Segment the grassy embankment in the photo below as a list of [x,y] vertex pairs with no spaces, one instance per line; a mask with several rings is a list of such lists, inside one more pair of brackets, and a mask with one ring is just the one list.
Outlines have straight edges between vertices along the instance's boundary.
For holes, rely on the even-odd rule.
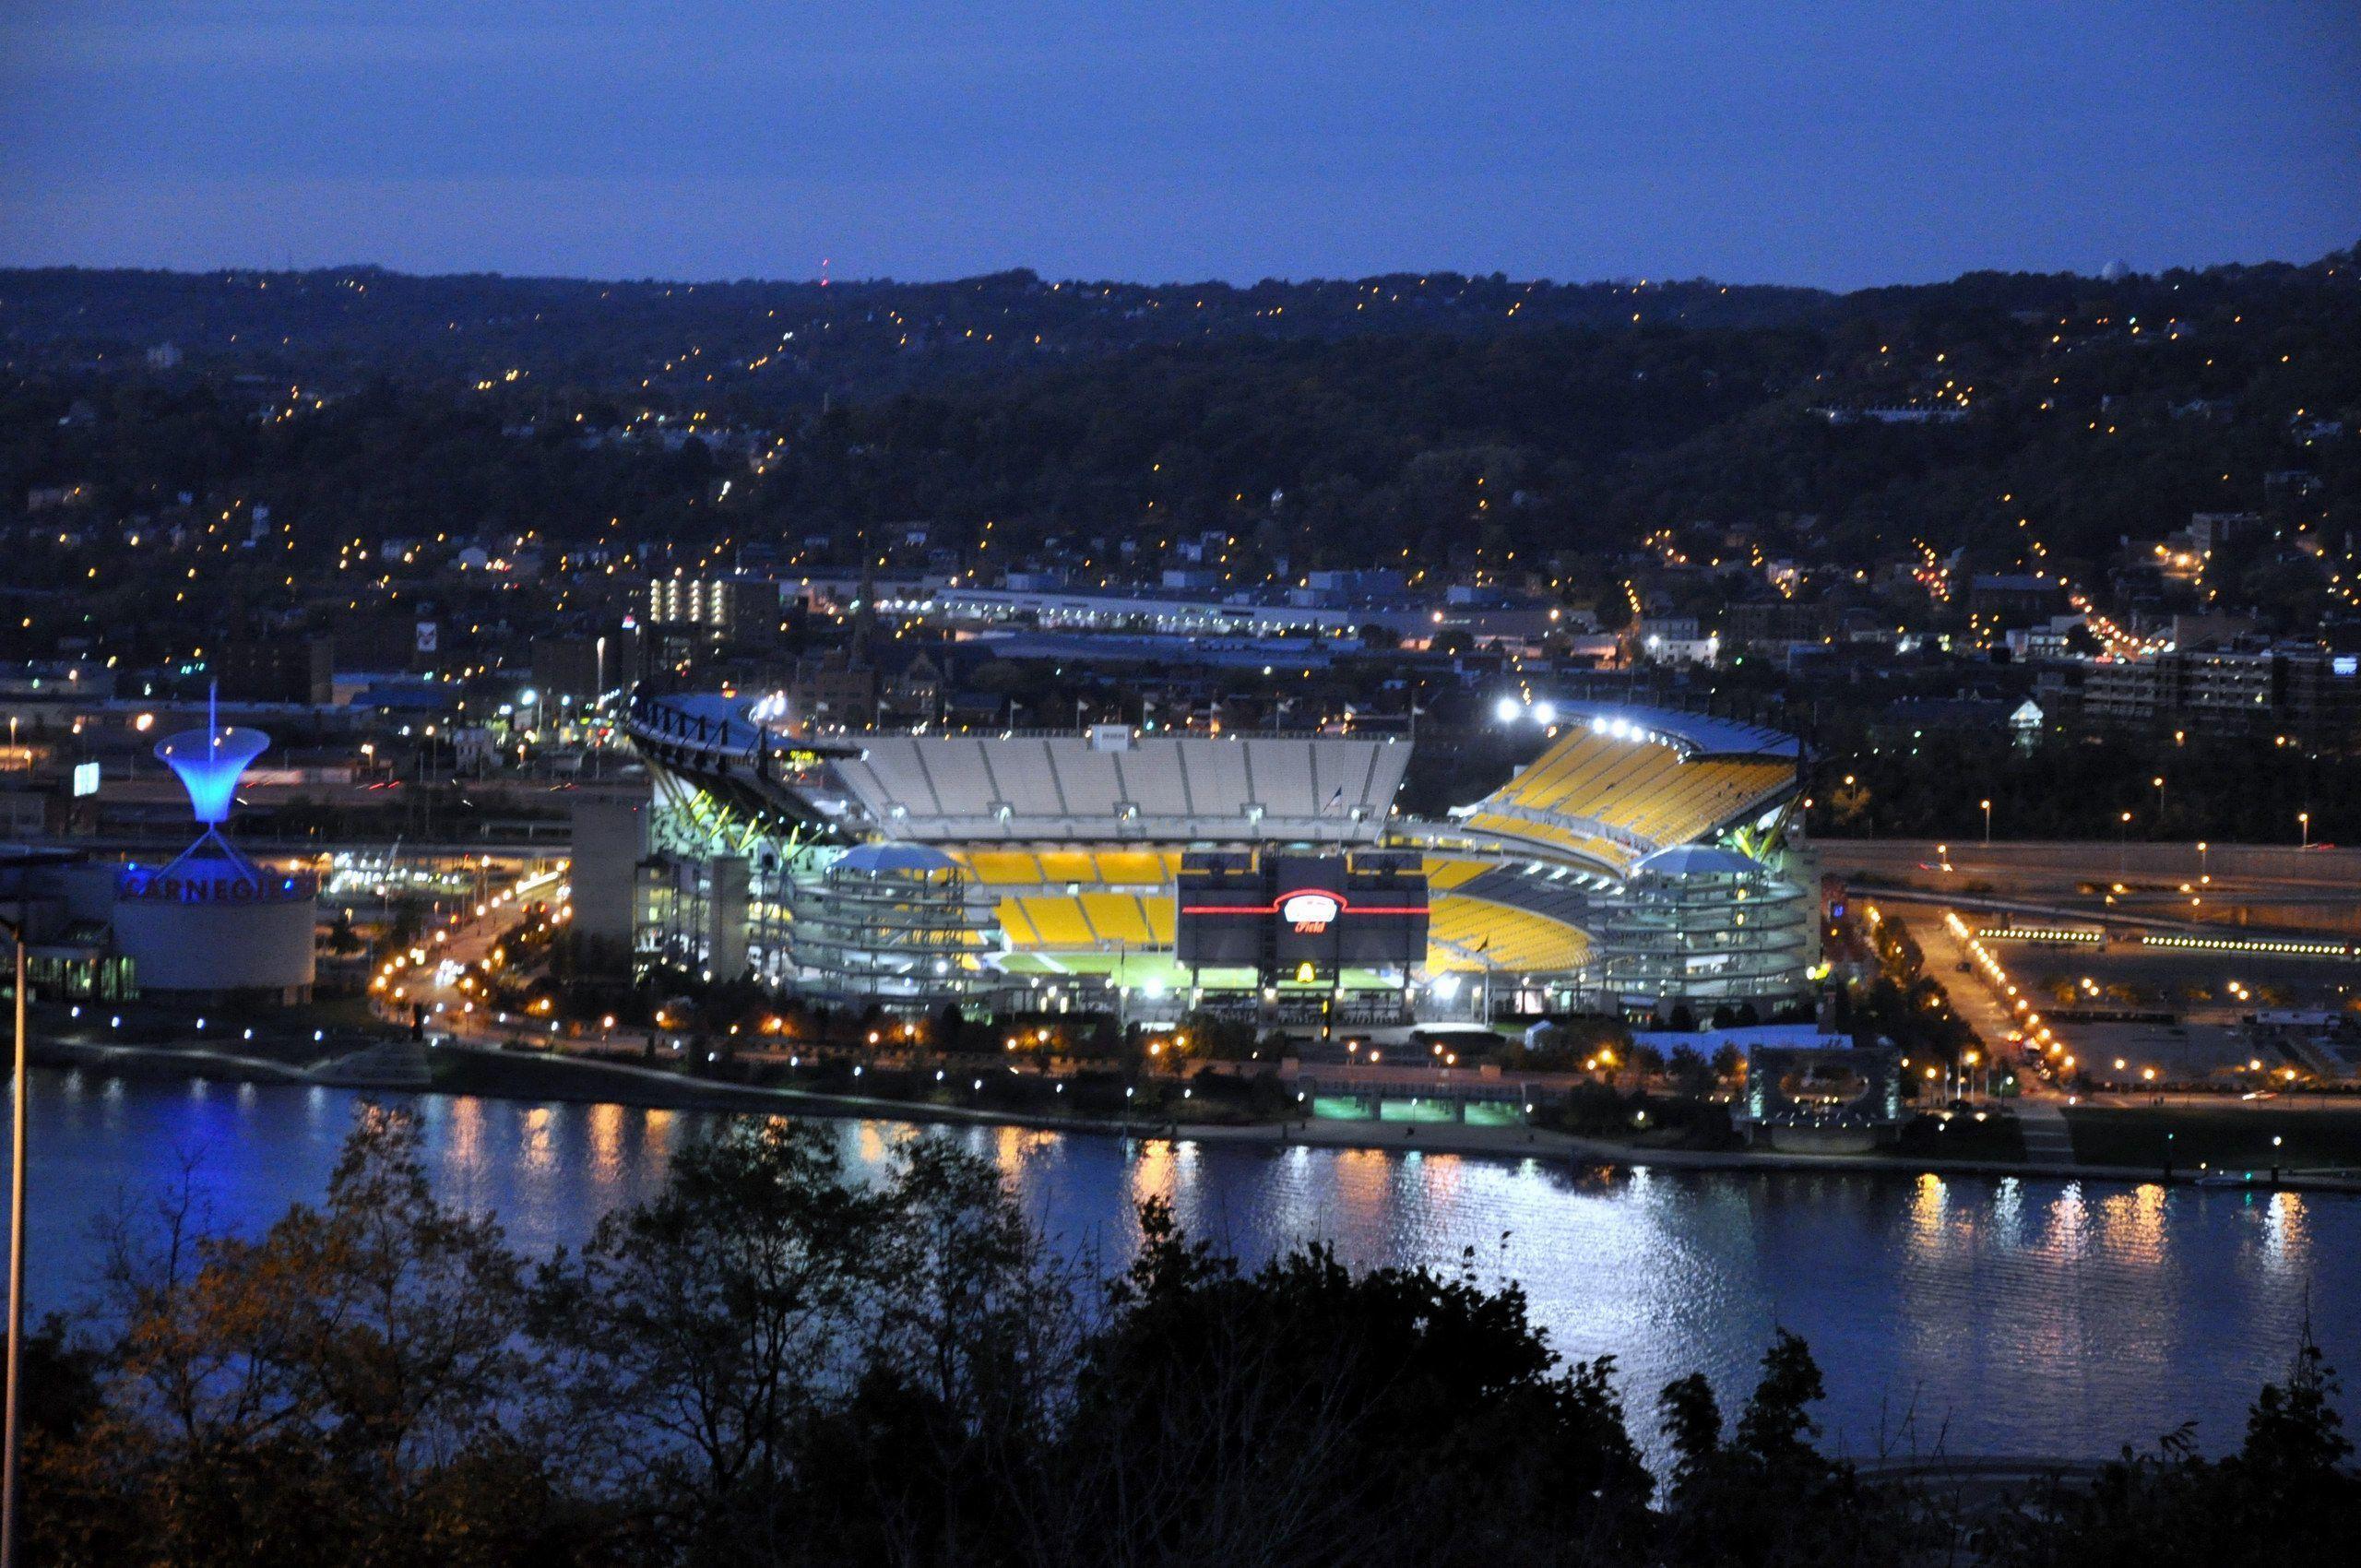
[[[2188,1172],[2202,1162],[2216,1170],[2315,1170],[2361,1167],[2361,1100],[2350,1105],[2309,1107],[2236,1105],[2109,1108],[2076,1107],[2064,1112],[2078,1158],[2087,1163],[2162,1168],[2168,1159],[2177,1171]],[[2274,1160],[2273,1136],[2281,1139]]]

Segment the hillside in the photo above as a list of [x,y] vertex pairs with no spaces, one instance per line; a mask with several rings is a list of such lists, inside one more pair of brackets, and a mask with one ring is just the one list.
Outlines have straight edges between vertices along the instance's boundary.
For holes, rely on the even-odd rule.
[[[1066,564],[1104,570],[1124,540],[1145,567],[1176,538],[1220,529],[1235,576],[1376,562],[1604,585],[1642,544],[1665,564],[1781,556],[1869,564],[1923,547],[1975,569],[2084,567],[2203,511],[2265,512],[2278,544],[2221,560],[2209,590],[2293,626],[2351,612],[2361,414],[2361,271],[2348,252],[2313,262],[2110,279],[1988,275],[1847,295],[1690,283],[1561,285],[1442,276],[1229,287],[1046,282],[1022,272],[943,284],[669,284],[338,274],[0,273],[0,497],[79,485],[82,503],[118,521],[187,493],[272,504],[299,559],[324,558],[352,537],[445,529],[663,540],[682,551],[775,540],[808,564],[894,556],[906,524],[930,524],[929,554],[982,568],[1050,546]],[[168,341],[181,358],[159,367],[146,350]]]

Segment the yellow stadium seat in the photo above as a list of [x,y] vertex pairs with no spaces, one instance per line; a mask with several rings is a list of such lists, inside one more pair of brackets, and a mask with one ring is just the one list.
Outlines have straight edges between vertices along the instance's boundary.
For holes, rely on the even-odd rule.
[[1575,928],[1530,912],[1485,900],[1453,895],[1435,900],[1430,920],[1429,964],[1430,969],[1525,974],[1570,972],[1584,966],[1589,952],[1588,938]]
[[1024,896],[1018,900],[1027,920],[1038,934],[1038,946],[1053,949],[1086,949],[1096,945],[1096,940],[1078,897],[1056,896]]
[[1140,900],[1150,933],[1150,940],[1155,945],[1170,947],[1177,943],[1177,917],[1176,899],[1168,896],[1146,897]]
[[1150,940],[1150,932],[1136,896],[1127,894],[1086,893],[1080,896],[1082,909],[1100,943],[1125,943],[1134,945],[1145,945]]
[[989,885],[1037,885],[1042,879],[1038,865],[1031,854],[1016,851],[992,850],[972,850],[965,856],[970,873],[978,881]]
[[[1634,834],[1656,845],[1691,841],[1771,796],[1795,778],[1795,764],[1776,758],[1705,758],[1685,762],[1679,748],[1658,742],[1615,738],[1580,728],[1563,738],[1485,802],[1569,819],[1584,819]],[[1576,849],[1573,841],[1586,837],[1570,822],[1560,827],[1479,810],[1469,823],[1546,847]],[[1607,858],[1628,864],[1631,852],[1616,849]]]
[[1043,872],[1043,881],[1052,884],[1064,883],[1091,884],[1098,880],[1090,854],[1087,850],[1069,849],[1044,849],[1038,857]]
[[1004,897],[995,903],[995,915],[1013,947],[1023,949],[1038,948],[1042,944],[1040,936],[1024,911],[1021,899]]
[[1096,854],[1097,880],[1104,884],[1121,885],[1152,885],[1169,881],[1164,857],[1154,850],[1138,849],[1100,850]]

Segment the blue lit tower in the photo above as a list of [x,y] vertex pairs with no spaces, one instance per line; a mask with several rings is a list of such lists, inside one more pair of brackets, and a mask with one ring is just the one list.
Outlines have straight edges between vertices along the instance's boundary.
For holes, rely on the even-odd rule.
[[116,884],[113,926],[118,944],[133,958],[137,983],[144,992],[206,994],[259,992],[298,1001],[314,983],[316,889],[311,877],[262,869],[222,837],[219,827],[230,816],[239,778],[270,742],[260,730],[221,727],[217,704],[209,699],[207,725],[172,735],[156,745],[154,754],[178,775],[203,831],[189,847],[161,869],[126,863]]
[[174,769],[190,797],[194,816],[208,829],[206,836],[219,842],[218,826],[228,819],[239,778],[271,742],[267,733],[254,729],[222,728],[218,724],[218,693],[208,696],[208,722],[205,728],[180,731],[158,742],[154,754]]

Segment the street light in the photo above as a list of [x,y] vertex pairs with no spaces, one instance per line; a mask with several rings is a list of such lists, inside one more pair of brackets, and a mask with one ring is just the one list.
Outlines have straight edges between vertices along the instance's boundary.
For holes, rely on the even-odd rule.
[[2152,778],[2152,784],[2158,795],[2157,815],[2158,821],[2158,830],[2160,834],[2165,812],[2166,794],[2166,786],[2165,778],[2160,775]]
[[2298,813],[2297,817],[2301,835],[2300,843],[2303,848],[2308,848],[2308,831],[2309,814],[2308,811]]
[[1978,802],[1984,816],[1984,844],[1988,848],[1991,843],[1992,802],[1987,798]]
[[2126,811],[2119,814],[2118,829],[2118,876],[2128,873],[2128,829],[2132,818],[2132,813]]

